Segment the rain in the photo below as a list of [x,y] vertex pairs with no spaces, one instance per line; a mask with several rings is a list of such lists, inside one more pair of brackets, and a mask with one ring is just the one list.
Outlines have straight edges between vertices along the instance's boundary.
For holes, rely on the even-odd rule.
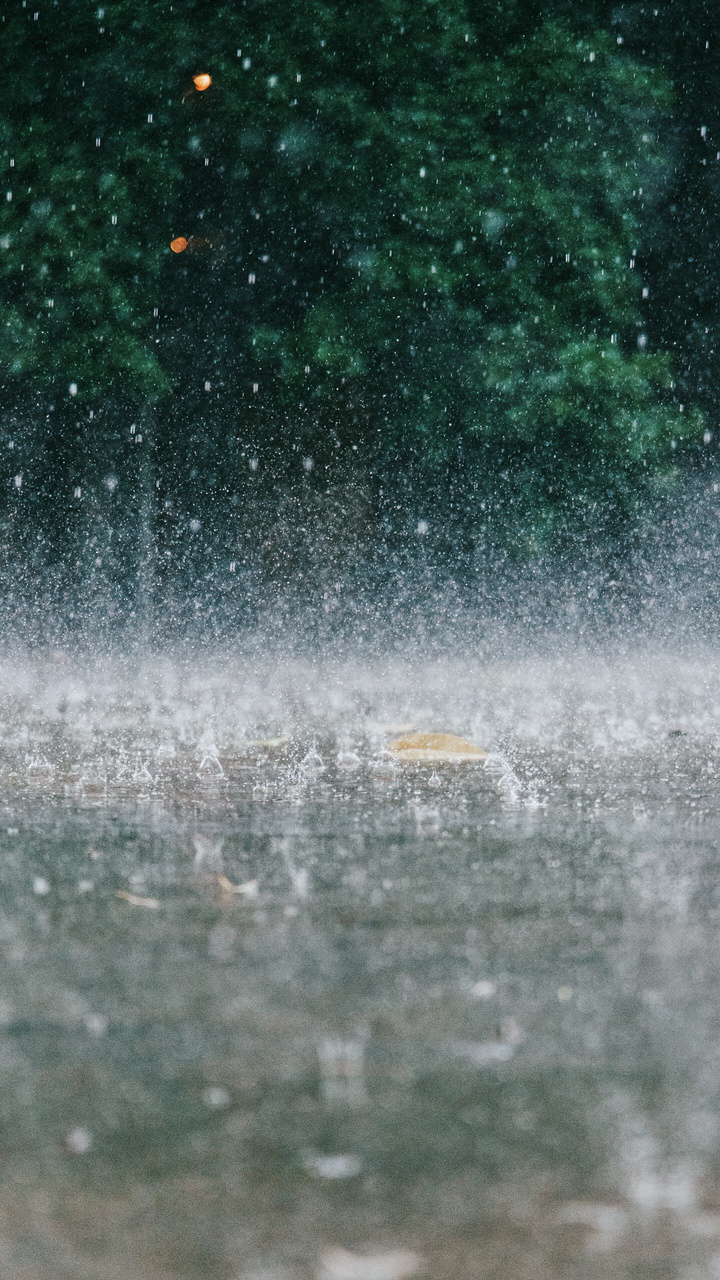
[[720,1277],[720,645],[719,353],[720,133],[716,18],[709,5],[503,0],[496,4],[247,0],[235,5],[13,0],[3,11],[0,229],[0,1001],[0,1271],[16,1280],[597,1280]]

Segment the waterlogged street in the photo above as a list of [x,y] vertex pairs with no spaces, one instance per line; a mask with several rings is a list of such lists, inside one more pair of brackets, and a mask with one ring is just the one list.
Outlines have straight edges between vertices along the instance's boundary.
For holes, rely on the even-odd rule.
[[[22,1280],[155,1280],[393,1280],[418,1273],[440,1278],[678,1276],[686,1280],[720,1274],[720,824],[720,668],[711,657],[487,663],[223,662],[88,666],[54,658],[3,670],[0,957],[0,1243],[4,1273]],[[383,750],[394,731],[413,727],[463,732],[491,752],[486,765],[397,765]]]

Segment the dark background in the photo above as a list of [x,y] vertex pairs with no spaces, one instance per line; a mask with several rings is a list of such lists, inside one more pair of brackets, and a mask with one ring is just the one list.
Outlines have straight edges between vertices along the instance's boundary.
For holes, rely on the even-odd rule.
[[[103,6],[60,0],[36,13],[14,1],[3,15],[4,102],[0,151],[10,198],[0,205],[0,288],[2,292],[2,592],[6,609],[28,636],[83,623],[167,637],[196,624],[217,632],[306,608],[326,626],[371,615],[378,602],[412,605],[444,595],[471,607],[534,582],[541,602],[562,573],[587,597],[633,612],[667,551],[687,590],[703,563],[705,600],[712,596],[713,484],[718,406],[716,257],[720,139],[716,17],[708,4],[390,4],[249,3],[215,7],[116,0]],[[198,93],[192,75],[211,72],[212,87]],[[189,242],[181,255],[168,247],[179,234]]]

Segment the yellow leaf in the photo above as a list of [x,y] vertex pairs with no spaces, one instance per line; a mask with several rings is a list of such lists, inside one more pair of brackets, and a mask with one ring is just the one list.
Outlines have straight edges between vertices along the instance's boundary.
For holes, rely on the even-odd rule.
[[123,890],[119,890],[115,892],[117,897],[126,901],[131,905],[153,909],[160,908],[160,901],[154,898],[144,898]]
[[436,763],[482,762],[487,759],[487,752],[468,741],[453,734],[441,733],[428,733],[424,734],[411,734],[389,743],[386,749],[400,761],[410,761]]
[[258,882],[256,879],[248,881],[238,885],[234,885],[223,873],[216,878],[222,891],[229,894],[237,894],[249,897],[256,897],[258,892]]

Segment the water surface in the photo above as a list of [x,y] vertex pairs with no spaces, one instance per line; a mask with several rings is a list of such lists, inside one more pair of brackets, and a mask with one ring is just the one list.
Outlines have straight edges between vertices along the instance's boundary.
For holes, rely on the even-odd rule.
[[[312,1280],[399,1280],[412,1273],[444,1278],[676,1276],[691,1280],[720,1275],[720,870],[717,767],[720,738],[720,662],[710,654],[517,659],[262,660],[224,654],[204,659],[93,664],[59,653],[28,663],[4,663],[0,707],[0,1109],[0,1249],[5,1273],[21,1280]],[[383,748],[405,726],[460,732],[491,750],[487,767],[393,767]]]

